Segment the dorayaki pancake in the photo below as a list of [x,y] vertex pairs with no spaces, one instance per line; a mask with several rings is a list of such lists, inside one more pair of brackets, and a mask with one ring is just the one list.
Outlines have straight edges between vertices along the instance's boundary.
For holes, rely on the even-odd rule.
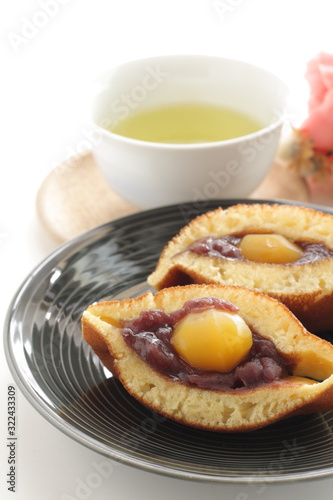
[[[164,289],[154,295],[150,292],[133,299],[97,303],[88,307],[82,318],[82,335],[104,364],[120,381],[128,392],[144,405],[169,418],[189,426],[215,431],[226,432],[247,431],[257,429],[289,416],[333,410],[333,346],[328,342],[308,332],[292,313],[280,302],[266,295],[238,286],[188,285]],[[140,315],[158,311],[160,315],[173,315],[187,304],[201,300],[228,301],[229,317],[237,318],[258,338],[274,347],[278,356],[288,369],[283,375],[262,383],[227,389],[207,389],[183,381],[177,372],[170,375],[143,359],[143,353],[135,350],[135,340],[130,346],[124,337],[129,325],[137,324]],[[211,348],[207,343],[212,325],[219,340],[226,341],[226,350],[221,352],[228,362],[229,350],[237,336],[228,326],[220,329],[210,323],[208,328],[203,324],[199,337],[203,354],[208,353]],[[248,362],[250,352],[242,354],[239,364],[231,369],[236,371]],[[190,314],[173,325],[172,335],[181,331],[180,325]],[[204,311],[192,313],[196,324],[203,317]],[[228,377],[231,373],[230,369],[226,372],[222,370],[221,374]],[[201,371],[204,376],[211,376],[207,369]],[[264,365],[265,359],[254,362]],[[191,328],[185,331],[185,335],[191,334]],[[216,314],[215,305],[209,310]]]
[[[238,204],[224,210],[220,208],[197,217],[181,230],[165,247],[160,257],[155,270],[148,278],[148,283],[157,290],[171,286],[195,283],[234,285],[243,286],[269,295],[283,302],[311,332],[316,333],[331,329],[333,325],[333,216],[310,208],[289,205],[267,204]],[[197,243],[211,237],[213,241],[219,238],[236,238],[236,242],[249,235],[265,236],[274,234],[293,245],[301,248],[303,257],[292,262],[267,262],[238,258],[222,257],[215,254],[198,254],[190,249]],[[262,242],[252,243],[254,254],[262,251]],[[318,248],[311,257],[309,250]],[[277,249],[278,257],[283,254]]]

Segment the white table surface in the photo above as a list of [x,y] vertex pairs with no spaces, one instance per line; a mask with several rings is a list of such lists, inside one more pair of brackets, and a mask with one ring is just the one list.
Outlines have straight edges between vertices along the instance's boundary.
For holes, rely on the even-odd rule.
[[[266,2],[262,0],[139,0],[82,0],[14,0],[0,3],[1,35],[0,120],[1,126],[0,211],[0,319],[3,323],[11,298],[22,281],[35,265],[57,248],[57,243],[51,240],[40,225],[35,213],[35,196],[41,182],[51,169],[78,148],[89,125],[89,97],[91,82],[102,71],[123,61],[157,54],[196,53],[234,57],[262,65],[283,77],[290,86],[296,109],[302,108],[307,90],[303,77],[306,61],[321,50],[333,52],[331,0]],[[180,498],[185,499],[237,500],[294,498],[296,494],[304,500],[316,498],[333,499],[333,479],[287,485],[272,486],[204,484],[163,477],[110,461],[107,469],[104,458],[70,439],[38,414],[17,389],[16,493],[8,491],[6,482],[8,469],[7,426],[7,387],[16,384],[6,364],[4,352],[1,346],[0,356],[0,499],[34,500],[103,499],[118,500],[136,499],[141,500]],[[105,464],[105,477],[95,470]]]

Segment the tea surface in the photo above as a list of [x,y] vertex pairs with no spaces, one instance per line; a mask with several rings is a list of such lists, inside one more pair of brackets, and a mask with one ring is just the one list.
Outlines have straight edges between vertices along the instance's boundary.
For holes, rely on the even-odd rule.
[[184,104],[170,105],[134,113],[118,122],[116,126],[109,129],[116,134],[135,139],[152,142],[187,144],[219,141],[231,139],[250,134],[261,129],[263,125],[250,116],[234,109],[205,104],[190,103]]

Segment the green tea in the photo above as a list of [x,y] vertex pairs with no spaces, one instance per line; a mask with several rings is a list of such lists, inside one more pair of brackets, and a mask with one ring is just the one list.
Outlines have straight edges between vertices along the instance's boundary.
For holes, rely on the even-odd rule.
[[110,129],[114,133],[131,138],[151,142],[185,144],[221,141],[235,138],[255,132],[262,128],[262,124],[252,117],[242,112],[229,108],[206,104],[190,103],[186,104],[177,104],[136,112],[121,120]]

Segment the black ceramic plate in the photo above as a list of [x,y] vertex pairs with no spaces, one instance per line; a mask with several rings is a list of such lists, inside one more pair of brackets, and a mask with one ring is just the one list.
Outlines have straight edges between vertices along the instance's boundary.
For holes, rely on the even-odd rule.
[[5,329],[5,350],[9,366],[21,390],[37,410],[53,424],[77,441],[106,456],[143,469],[180,478],[235,483],[269,482],[273,483],[323,477],[333,474],[333,412],[286,420],[252,433],[232,434],[220,434],[192,429],[161,417],[144,407],[131,397],[103,366],[81,337],[80,320],[83,310],[91,303],[104,298],[123,298],[136,296],[148,290],[146,277],[153,269],[165,243],[197,214],[219,206],[226,207],[240,200],[202,202],[200,207],[189,204],[170,206],[133,215],[94,229],[60,248],[31,273],[16,295],[8,313]]

